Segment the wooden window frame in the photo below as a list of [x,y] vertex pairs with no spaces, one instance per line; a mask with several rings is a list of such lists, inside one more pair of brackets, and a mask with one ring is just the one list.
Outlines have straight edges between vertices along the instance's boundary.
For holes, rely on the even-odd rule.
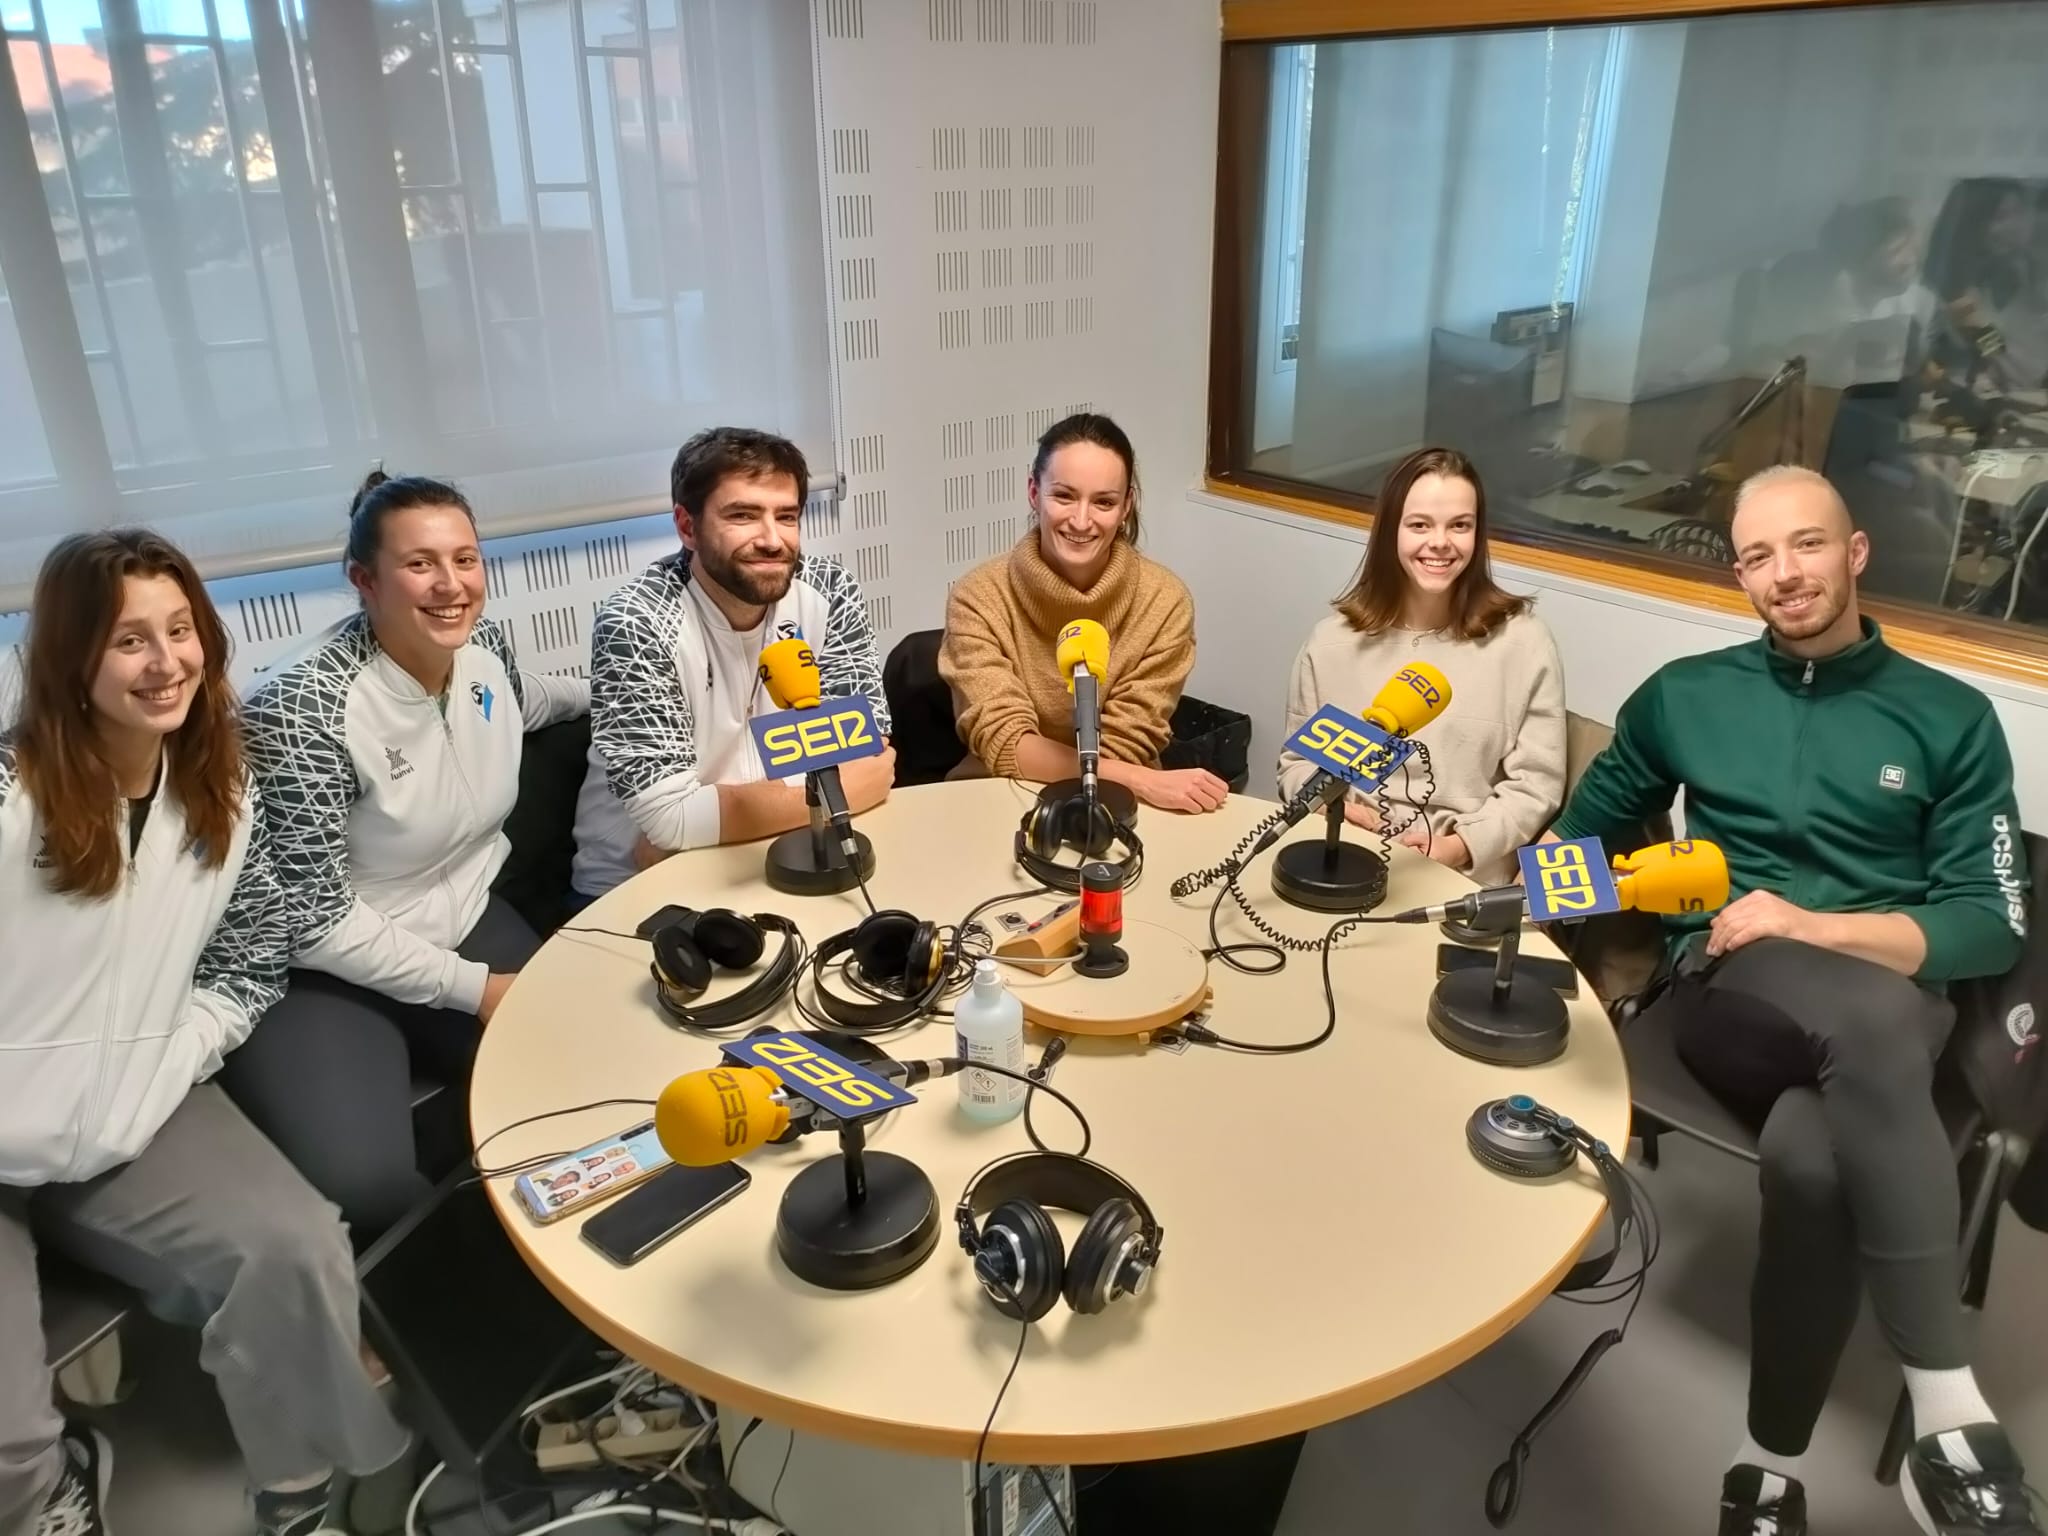
[[[1240,443],[1240,408],[1252,386],[1254,338],[1247,334],[1246,284],[1256,282],[1260,228],[1255,186],[1238,174],[1265,145],[1270,45],[1583,23],[1687,19],[1726,14],[1847,8],[1876,9],[1926,0],[1503,0],[1221,0],[1223,55],[1221,68],[1206,487],[1213,493],[1312,518],[1370,530],[1373,497],[1229,467],[1250,459]],[[1516,530],[1496,530],[1492,539],[1502,562],[1714,611],[1755,616],[1730,571],[1717,580],[1703,575],[1698,563],[1632,550],[1624,560],[1595,556],[1582,543]],[[2002,622],[1905,606],[1866,593],[1862,605],[1900,649],[1928,661],[2048,688],[2048,632],[2037,636]]]

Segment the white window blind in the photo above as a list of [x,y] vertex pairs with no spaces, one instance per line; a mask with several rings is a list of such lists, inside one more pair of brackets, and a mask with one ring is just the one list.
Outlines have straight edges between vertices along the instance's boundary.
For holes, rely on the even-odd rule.
[[784,0],[0,0],[7,55],[0,82],[0,606],[13,606],[52,540],[80,528],[144,521],[179,539],[211,575],[331,558],[340,549],[348,492],[372,463],[460,480],[490,533],[518,532],[665,507],[668,461],[689,432],[721,420],[781,431],[804,447],[820,484],[833,479],[829,348],[808,3]]

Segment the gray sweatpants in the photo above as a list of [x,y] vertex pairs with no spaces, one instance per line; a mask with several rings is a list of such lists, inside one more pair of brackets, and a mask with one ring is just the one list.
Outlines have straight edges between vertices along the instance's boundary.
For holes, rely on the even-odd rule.
[[384,1407],[360,1362],[358,1297],[350,1244],[337,1215],[214,1084],[197,1085],[136,1160],[83,1183],[0,1188],[0,1536],[29,1531],[58,1476],[62,1422],[54,1404],[42,1330],[35,1254],[39,1239],[83,1266],[134,1286],[154,1315],[201,1332],[201,1363],[214,1377],[253,1485],[262,1486],[336,1469],[363,1475],[389,1465],[405,1450],[406,1433]]

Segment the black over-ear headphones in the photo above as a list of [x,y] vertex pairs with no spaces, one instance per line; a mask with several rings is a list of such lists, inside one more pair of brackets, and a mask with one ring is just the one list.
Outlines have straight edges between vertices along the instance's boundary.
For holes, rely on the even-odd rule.
[[1609,1274],[1633,1219],[1633,1200],[1628,1180],[1608,1147],[1574,1122],[1523,1094],[1482,1104],[1467,1121],[1467,1146],[1482,1164],[1511,1178],[1540,1179],[1568,1171],[1583,1150],[1600,1177],[1612,1220],[1613,1243],[1576,1262],[1555,1289],[1572,1292],[1599,1284]]
[[1075,849],[1087,860],[1104,858],[1115,844],[1121,843],[1127,851],[1121,860],[1114,861],[1125,889],[1134,884],[1143,870],[1143,846],[1132,825],[1115,817],[1105,804],[1097,803],[1092,814],[1079,795],[1072,798],[1036,801],[1021,819],[1015,842],[1015,859],[1031,879],[1052,889],[1075,894],[1080,888],[1080,865],[1056,862],[1064,849]]
[[[1164,1233],[1142,1195],[1131,1184],[1101,1165],[1065,1152],[1021,1152],[994,1161],[971,1177],[954,1210],[960,1246],[972,1259],[977,1277],[1000,1314],[1027,1323],[1040,1319],[1061,1299],[1076,1313],[1097,1313],[1119,1297],[1143,1294],[1159,1261]],[[1046,1206],[1085,1215],[1087,1220],[1068,1255]]]
[[[746,915],[717,907],[700,912],[685,909],[680,917],[656,929],[650,936],[654,956],[650,967],[660,1005],[683,1028],[709,1033],[724,1032],[748,1023],[778,1004],[797,978],[801,957],[796,927],[789,919],[772,914]],[[715,969],[745,970],[758,963],[764,952],[767,931],[779,932],[783,939],[775,958],[763,975],[738,992],[697,1009],[689,1005],[708,988]]]
[[[1656,1249],[1654,1212],[1639,1212],[1629,1176],[1608,1146],[1571,1120],[1524,1094],[1481,1104],[1466,1124],[1467,1147],[1483,1165],[1511,1178],[1535,1180],[1567,1172],[1584,1152],[1600,1177],[1614,1230],[1610,1245],[1576,1262],[1555,1288],[1560,1292],[1587,1290],[1607,1280],[1626,1237],[1632,1230],[1642,1259],[1636,1270],[1613,1281],[1615,1300],[1639,1291]],[[1620,1327],[1604,1331],[1592,1341],[1555,1392],[1512,1442],[1508,1456],[1489,1478],[1485,1504],[1488,1521],[1498,1529],[1512,1520],[1519,1502],[1522,1474],[1536,1436],[1566,1405],[1610,1347],[1621,1342],[1629,1318],[1625,1315]]]
[[[856,1034],[877,1034],[905,1025],[935,1004],[948,979],[950,955],[936,925],[903,910],[884,909],[863,919],[857,926],[821,941],[811,958],[812,984],[819,1008],[836,1026]],[[840,957],[850,955],[854,979],[878,995],[871,1001],[860,1001],[832,991],[825,983],[826,972]]]

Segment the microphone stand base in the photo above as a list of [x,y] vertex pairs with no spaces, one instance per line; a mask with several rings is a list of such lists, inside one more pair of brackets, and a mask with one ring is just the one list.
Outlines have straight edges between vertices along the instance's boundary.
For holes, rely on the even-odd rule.
[[1110,979],[1126,974],[1130,965],[1129,953],[1119,946],[1112,944],[1100,952],[1090,951],[1074,962],[1074,969],[1077,975],[1093,979]]
[[835,834],[829,833],[820,843],[808,825],[782,834],[769,843],[765,861],[765,879],[770,887],[782,893],[803,896],[826,896],[856,889],[863,879],[872,878],[877,863],[871,839],[858,830],[853,832],[859,863],[858,872],[849,864]]
[[1342,842],[1332,845],[1320,839],[1298,841],[1283,847],[1275,858],[1271,880],[1274,892],[1290,904],[1318,912],[1341,914],[1372,910],[1385,899],[1387,875],[1386,866],[1379,856],[1354,843]]
[[1568,1039],[1569,1021],[1565,1002],[1554,990],[1520,975],[1513,978],[1506,1000],[1495,999],[1493,972],[1476,967],[1440,977],[1430,997],[1428,1025],[1439,1041],[1460,1054],[1497,1065],[1526,1066],[1547,1062],[1562,1054]]
[[935,1186],[921,1167],[898,1155],[872,1149],[864,1151],[866,1198],[857,1208],[848,1204],[843,1158],[823,1158],[803,1169],[788,1184],[778,1212],[776,1234],[778,1252],[787,1268],[799,1278],[826,1289],[846,1291],[868,1290],[902,1278],[920,1266],[934,1250],[939,1236],[940,1212]]

